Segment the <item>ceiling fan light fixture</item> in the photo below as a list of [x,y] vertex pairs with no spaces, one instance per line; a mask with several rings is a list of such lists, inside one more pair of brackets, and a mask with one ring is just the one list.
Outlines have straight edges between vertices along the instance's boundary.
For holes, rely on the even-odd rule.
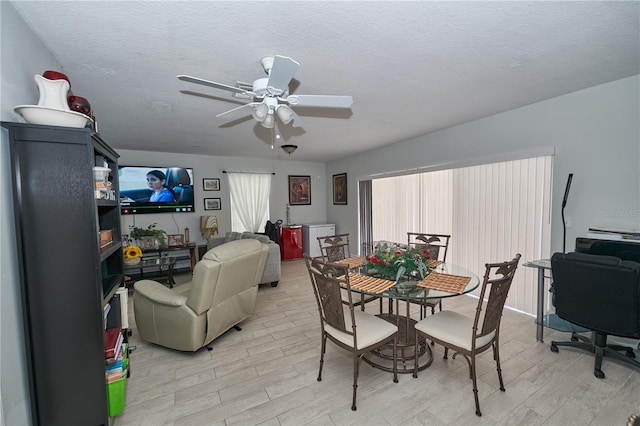
[[281,148],[282,150],[290,155],[299,147],[297,145],[289,144],[284,144],[286,145],[282,145]]
[[269,111],[269,112],[262,122],[261,124],[266,128],[273,128],[275,124],[275,120],[274,115],[272,111]]
[[269,110],[269,108],[266,104],[262,103],[259,105],[251,111],[253,118],[260,122],[263,122],[267,118]]
[[284,124],[288,124],[293,118],[293,112],[288,106],[284,105],[279,105],[276,111],[280,119]]

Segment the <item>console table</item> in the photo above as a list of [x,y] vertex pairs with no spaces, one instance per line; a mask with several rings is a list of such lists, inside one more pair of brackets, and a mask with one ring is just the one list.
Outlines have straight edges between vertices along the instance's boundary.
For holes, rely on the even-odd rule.
[[176,259],[173,257],[159,257],[155,258],[142,259],[137,265],[125,265],[125,272],[129,272],[134,271],[139,272],[141,279],[144,279],[144,268],[158,268],[158,272],[162,275],[166,267],[167,277],[166,283],[167,283],[171,289],[175,284],[173,276]]
[[142,248],[143,256],[146,257],[149,255],[156,257],[159,257],[171,255],[172,257],[176,257],[176,261],[179,260],[178,256],[176,252],[187,250],[189,251],[190,269],[192,274],[197,260],[196,253],[196,248],[197,246],[195,242],[191,242],[186,244],[182,246],[153,248]]

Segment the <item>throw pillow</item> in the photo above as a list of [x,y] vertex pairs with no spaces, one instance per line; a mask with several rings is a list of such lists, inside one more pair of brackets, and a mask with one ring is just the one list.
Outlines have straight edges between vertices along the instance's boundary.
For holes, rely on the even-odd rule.
[[268,244],[271,240],[265,235],[261,235],[248,232],[244,232],[242,236],[243,239],[252,238],[250,239],[255,239],[264,244]]
[[242,233],[228,231],[225,236],[224,243],[236,240],[242,239]]

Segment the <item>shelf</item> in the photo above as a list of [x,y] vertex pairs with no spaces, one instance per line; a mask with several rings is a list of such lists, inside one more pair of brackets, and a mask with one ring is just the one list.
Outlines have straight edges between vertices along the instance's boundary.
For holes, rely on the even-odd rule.
[[[542,325],[549,328],[559,331],[564,332],[575,332],[577,333],[590,332],[591,330],[581,327],[570,322],[562,319],[555,314],[548,314],[544,315]],[[538,323],[537,321],[534,322]]]
[[121,242],[119,241],[112,241],[112,242],[105,246],[101,248],[100,249],[100,260],[102,261],[121,248]]
[[123,275],[114,275],[103,279],[103,300],[102,304],[103,306],[107,304],[116,292],[118,288],[123,281]]
[[118,207],[118,201],[116,200],[112,200],[100,199],[94,198],[97,206],[102,207]]
[[[119,188],[117,165],[118,154],[91,130],[55,126],[2,122],[9,133],[15,211],[29,211],[28,215],[15,215],[15,236],[21,255],[19,259],[22,323],[24,327],[24,346],[32,424],[110,425],[107,408],[107,389],[104,372],[104,344],[105,308],[124,280],[122,253],[120,211],[116,200],[95,199],[94,194],[95,173],[93,168],[97,155],[101,155],[112,171],[110,178],[117,199]],[[100,248],[99,230],[111,230],[113,241]],[[65,245],[59,243],[73,236],[73,251],[69,253]],[[40,208],[44,199],[64,200],[45,208]],[[107,321],[122,318],[112,309],[107,312]]]

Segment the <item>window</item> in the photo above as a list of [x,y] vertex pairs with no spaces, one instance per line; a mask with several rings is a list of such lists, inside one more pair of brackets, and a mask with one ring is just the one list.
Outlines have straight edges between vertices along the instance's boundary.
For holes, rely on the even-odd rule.
[[269,216],[269,201],[271,181],[271,174],[244,173],[228,172],[229,179],[232,231],[237,232],[263,232]]
[[[371,238],[366,238],[365,228],[361,225],[362,241],[388,240],[406,243],[407,232],[426,232],[452,235],[447,261],[458,264],[477,273],[484,271],[484,263],[509,260],[517,253],[522,253],[522,261],[550,257],[550,248],[551,156],[546,156],[409,175],[376,179],[371,181]],[[533,271],[520,266],[507,300],[507,306],[532,314],[536,311],[537,282]],[[366,195],[361,195],[360,199],[367,199]]]

